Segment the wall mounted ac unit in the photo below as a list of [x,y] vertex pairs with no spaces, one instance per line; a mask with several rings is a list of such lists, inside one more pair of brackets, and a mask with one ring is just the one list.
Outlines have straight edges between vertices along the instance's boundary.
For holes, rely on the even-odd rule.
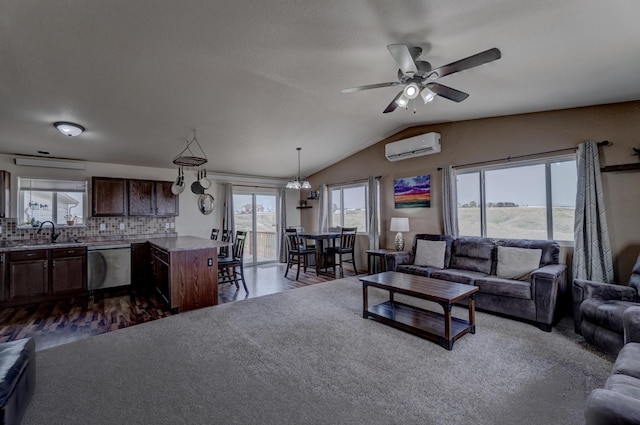
[[397,161],[441,152],[441,134],[432,132],[393,142],[385,145],[385,156],[390,161]]

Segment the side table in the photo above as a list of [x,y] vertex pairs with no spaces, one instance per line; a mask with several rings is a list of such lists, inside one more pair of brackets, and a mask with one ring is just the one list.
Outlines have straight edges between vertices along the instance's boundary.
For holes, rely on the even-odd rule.
[[386,255],[391,255],[401,253],[406,253],[409,251],[401,251],[385,249],[378,249],[374,250],[367,250],[365,251],[367,255],[368,273],[370,275],[375,273],[388,271],[386,269]]

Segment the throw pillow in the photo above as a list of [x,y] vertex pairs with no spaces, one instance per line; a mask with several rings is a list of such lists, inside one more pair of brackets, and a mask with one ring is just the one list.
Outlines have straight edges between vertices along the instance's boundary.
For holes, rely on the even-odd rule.
[[498,257],[496,274],[498,278],[512,279],[525,281],[529,280],[531,272],[532,272],[540,267],[540,261],[542,253],[542,249],[533,249],[498,246]]
[[446,243],[445,241],[434,241],[418,239],[416,247],[416,251],[414,265],[434,267],[442,269],[444,266]]

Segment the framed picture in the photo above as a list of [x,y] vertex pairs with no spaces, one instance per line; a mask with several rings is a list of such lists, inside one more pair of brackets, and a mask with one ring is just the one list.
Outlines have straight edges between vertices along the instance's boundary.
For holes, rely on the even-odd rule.
[[430,208],[430,175],[423,175],[421,176],[417,176],[398,179],[394,179],[394,196],[395,208]]

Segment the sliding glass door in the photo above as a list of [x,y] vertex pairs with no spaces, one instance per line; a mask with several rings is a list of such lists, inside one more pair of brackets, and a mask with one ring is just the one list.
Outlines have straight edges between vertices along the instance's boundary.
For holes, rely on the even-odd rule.
[[234,187],[233,201],[234,211],[235,231],[246,231],[248,235],[244,253],[244,265],[252,265],[277,261],[277,243],[276,232],[278,219],[276,210],[277,196],[275,190],[265,189],[261,192],[246,190],[241,187]]

